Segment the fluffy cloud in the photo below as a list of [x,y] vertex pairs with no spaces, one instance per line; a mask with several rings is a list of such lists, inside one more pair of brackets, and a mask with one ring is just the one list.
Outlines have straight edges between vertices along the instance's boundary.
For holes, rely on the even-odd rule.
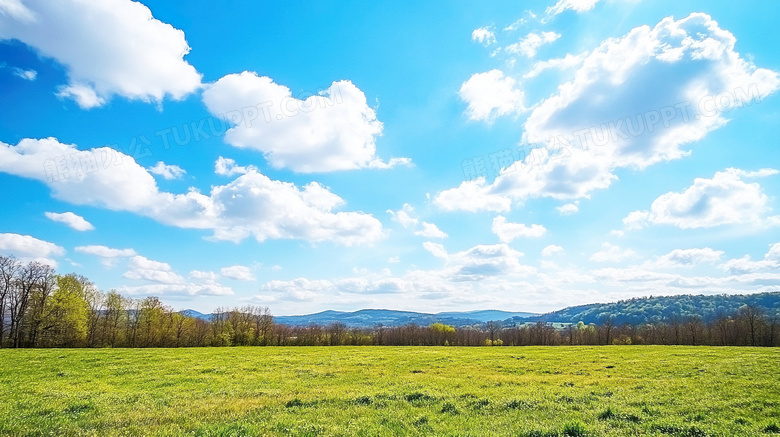
[[392,220],[400,224],[407,229],[415,229],[414,234],[420,236],[427,238],[447,238],[448,236],[445,232],[441,231],[435,224],[423,221],[421,224],[418,218],[413,216],[414,212],[414,208],[408,204],[404,204],[399,211],[386,210],[391,215]]
[[496,42],[496,39],[492,27],[484,27],[475,29],[472,33],[472,40],[481,44],[487,46]]
[[248,172],[248,167],[240,166],[236,164],[235,160],[229,158],[225,158],[220,156],[215,163],[215,172],[217,175],[228,176],[233,176],[239,174],[244,174]]
[[174,165],[167,165],[163,162],[159,160],[156,165],[147,169],[151,173],[161,176],[167,180],[178,179],[182,177],[187,172],[178,166]]
[[75,230],[80,231],[84,231],[95,230],[94,226],[82,217],[71,212],[59,213],[45,212],[46,217],[53,221],[63,223]]
[[33,1],[5,0],[0,6],[0,32],[0,39],[17,39],[34,48],[44,56],[53,58],[65,66],[70,83],[62,87],[59,94],[75,100],[83,109],[103,105],[113,95],[146,101],[161,101],[166,95],[178,100],[200,87],[200,74],[182,58],[190,51],[183,32],[152,17],[150,9],[141,3],[125,0],[83,1],[73,0],[51,1]]
[[23,261],[36,261],[56,267],[58,263],[51,257],[61,256],[65,254],[65,249],[53,243],[35,238],[29,235],[24,235],[12,233],[0,233],[0,253],[9,256],[13,256],[18,258]]
[[726,225],[780,225],[780,216],[766,217],[770,211],[767,197],[758,183],[749,183],[742,180],[777,175],[778,170],[766,169],[755,172],[748,172],[738,169],[730,168],[716,173],[711,179],[703,178],[696,178],[692,186],[681,192],[670,192],[660,196],[653,202],[649,211],[633,211],[623,221],[628,229],[637,229],[649,224],[662,224],[675,226],[682,229],[705,228]]
[[48,184],[54,198],[75,204],[96,206],[118,211],[127,211],[153,218],[161,223],[184,228],[209,229],[214,232],[213,239],[239,241],[251,236],[260,242],[269,239],[301,239],[313,242],[331,241],[346,245],[370,243],[384,237],[381,223],[371,215],[358,212],[335,212],[345,201],[315,181],[300,188],[293,184],[273,180],[253,169],[226,185],[212,187],[210,195],[204,195],[193,189],[184,195],[159,191],[153,176],[130,157],[107,147],[80,151],[73,145],[61,144],[54,138],[40,140],[24,139],[14,146],[0,142],[0,171],[41,181]]
[[530,58],[532,58],[536,56],[538,48],[545,44],[551,43],[557,40],[561,35],[554,32],[546,32],[536,33],[532,32],[516,43],[507,46],[504,50],[509,53],[514,54],[520,54]]
[[442,231],[434,224],[426,222],[422,222],[422,229],[414,232],[415,235],[421,236],[427,238],[435,238],[439,239],[449,237],[446,233]]
[[136,256],[138,254],[132,249],[116,249],[101,245],[89,245],[85,246],[78,246],[75,248],[75,252],[96,256],[100,258],[101,264],[108,268],[114,267],[120,259],[128,258]]
[[410,204],[404,204],[401,209],[397,211],[387,210],[387,212],[392,216],[392,220],[400,224],[405,228],[416,227],[419,221],[418,218],[412,216],[414,209]]
[[[725,113],[743,106],[754,104],[777,90],[780,80],[776,72],[757,67],[734,51],[735,37],[705,14],[695,13],[681,20],[666,18],[652,28],[645,26],[635,28],[623,37],[607,39],[589,53],[571,81],[560,86],[557,93],[534,107],[525,124],[523,142],[533,145],[544,145],[515,165],[516,171],[504,172],[492,184],[465,182],[458,188],[444,191],[436,195],[480,201],[479,197],[502,198],[518,201],[536,197],[549,197],[557,199],[575,199],[589,196],[592,191],[606,188],[616,179],[615,170],[619,168],[641,169],[659,162],[678,159],[690,153],[681,146],[702,139],[707,133],[726,124]],[[460,209],[475,210],[465,200]]]
[[548,245],[542,250],[541,254],[545,257],[549,257],[561,255],[565,254],[565,250],[561,246],[555,245]]
[[502,195],[493,193],[493,187],[486,183],[484,176],[471,181],[465,181],[458,187],[444,190],[436,194],[434,198],[434,204],[443,211],[483,211],[505,212],[511,209],[511,199]]
[[576,202],[574,203],[568,203],[561,206],[557,207],[556,208],[560,215],[570,215],[575,214],[579,212],[579,208]]
[[123,277],[133,281],[140,281],[143,285],[124,285],[118,291],[134,295],[213,295],[217,296],[234,294],[233,290],[219,284],[216,280],[216,276],[213,272],[191,271],[188,280],[178,273],[167,263],[151,260],[138,254],[131,258]]
[[226,267],[220,270],[220,274],[224,277],[240,281],[254,281],[255,278],[250,268],[246,266],[238,265]]
[[517,114],[524,111],[524,94],[514,79],[510,77],[506,77],[502,71],[495,69],[487,72],[475,74],[461,85],[459,92],[461,99],[468,104],[467,116],[472,120],[492,122],[498,117],[510,114]]
[[491,230],[496,235],[497,235],[502,243],[508,243],[520,237],[525,237],[536,238],[544,236],[548,230],[544,226],[536,224],[528,226],[524,224],[508,222],[504,216],[499,215],[493,219]]
[[724,252],[705,247],[706,248],[680,249],[676,249],[658,258],[655,265],[662,267],[692,267],[704,263],[714,263],[720,260]]
[[602,244],[602,250],[594,253],[590,258],[591,261],[600,262],[620,262],[628,258],[636,256],[635,252],[629,249],[624,250],[618,246],[606,242]]
[[764,270],[775,270],[780,268],[780,243],[776,243],[771,246],[769,250],[765,255],[763,260],[753,261],[748,254],[741,258],[729,260],[721,265],[720,268],[732,274],[744,274],[758,272]]
[[364,168],[387,168],[393,165],[409,164],[409,159],[399,159],[386,163],[375,156],[375,139],[382,134],[383,124],[377,120],[375,110],[368,105],[365,94],[350,81],[334,82],[329,88],[318,93],[304,96],[293,96],[289,88],[275,83],[271,78],[258,76],[254,71],[224,76],[205,90],[203,94],[203,100],[211,114],[225,118],[232,126],[225,135],[225,141],[233,146],[261,151],[274,168],[288,168],[300,173],[324,172]]

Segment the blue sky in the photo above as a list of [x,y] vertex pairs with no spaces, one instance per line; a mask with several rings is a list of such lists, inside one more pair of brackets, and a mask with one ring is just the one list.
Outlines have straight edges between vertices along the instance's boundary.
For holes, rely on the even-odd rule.
[[276,2],[231,2],[230,8],[202,2],[104,0],[98,2],[0,0],[0,253],[50,263],[61,273],[74,272],[90,277],[102,290],[115,289],[136,299],[154,294],[176,309],[213,310],[216,306],[267,305],[276,315],[377,308],[429,311],[492,309],[547,311],[570,305],[660,294],[705,294],[774,291],[780,289],[780,151],[780,71],[778,10],[774,2],[755,2],[748,8],[726,2],[575,0],[536,2],[451,2],[446,9],[434,2],[313,2],[304,8]]

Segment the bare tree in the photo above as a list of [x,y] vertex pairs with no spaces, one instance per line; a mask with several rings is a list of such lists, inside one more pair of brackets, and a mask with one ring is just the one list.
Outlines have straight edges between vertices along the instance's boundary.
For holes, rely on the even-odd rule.
[[495,345],[496,335],[501,329],[502,325],[500,321],[489,321],[485,323],[485,328],[488,332],[491,345]]
[[9,304],[12,292],[12,288],[16,286],[16,280],[20,270],[21,265],[15,258],[11,257],[0,256],[0,348],[4,346],[5,329]]

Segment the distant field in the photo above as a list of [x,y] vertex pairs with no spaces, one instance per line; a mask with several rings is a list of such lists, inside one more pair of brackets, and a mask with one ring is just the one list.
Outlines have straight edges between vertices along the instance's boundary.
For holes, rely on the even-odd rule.
[[177,435],[218,436],[290,435],[389,436],[409,435],[614,436],[660,435],[685,436],[744,436],[780,434],[780,349],[739,348],[614,346],[610,347],[437,348],[433,347],[274,347],[264,348],[0,350],[0,435]]

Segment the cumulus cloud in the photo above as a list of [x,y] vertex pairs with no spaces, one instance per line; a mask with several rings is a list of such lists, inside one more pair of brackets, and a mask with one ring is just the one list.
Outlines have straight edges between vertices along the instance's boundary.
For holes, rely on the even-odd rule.
[[13,233],[0,233],[0,253],[9,256],[13,256],[25,262],[32,261],[37,261],[51,266],[56,267],[57,263],[52,257],[61,256],[65,254],[65,249],[53,243],[43,240],[38,239],[29,235],[25,235]]
[[576,202],[572,203],[568,203],[558,207],[556,207],[556,209],[559,213],[559,214],[564,216],[566,215],[570,215],[575,214],[579,212],[579,208]]
[[160,161],[154,166],[146,169],[151,173],[161,176],[166,180],[179,179],[187,172],[178,166],[174,165],[166,165],[164,162]]
[[61,213],[45,212],[46,217],[53,221],[62,223],[77,231],[84,231],[95,230],[94,226],[82,217],[74,213],[70,212]]
[[635,257],[636,253],[629,249],[623,249],[618,246],[606,242],[602,244],[602,249],[599,251],[594,253],[590,258],[591,261],[600,262],[620,262],[628,258]]
[[487,72],[474,74],[460,86],[459,95],[468,105],[466,112],[470,120],[483,121],[491,123],[498,117],[511,114],[518,114],[524,111],[524,93],[513,78],[505,76],[502,71],[495,69]]
[[108,268],[111,268],[115,266],[119,260],[136,256],[138,254],[132,249],[118,249],[100,245],[88,245],[84,246],[77,246],[75,249],[76,252],[95,256],[100,258],[101,264]]
[[557,256],[565,254],[565,251],[563,247],[556,245],[548,245],[541,252],[542,256],[547,257]]
[[427,238],[435,238],[440,239],[449,237],[447,236],[449,235],[442,231],[434,224],[426,222],[422,222],[422,229],[415,231],[414,234],[420,236]]
[[658,258],[655,264],[661,267],[692,267],[704,263],[714,263],[720,260],[724,253],[723,251],[714,250],[708,247],[703,248],[683,249],[676,249]]
[[63,144],[52,138],[38,140],[22,139],[16,147],[0,142],[0,171],[41,181],[49,186],[54,198],[74,204],[95,206],[118,211],[127,211],[152,218],[160,223],[184,228],[213,230],[213,239],[220,240],[240,241],[251,236],[260,242],[269,239],[300,239],[315,243],[329,241],[347,245],[371,243],[384,237],[381,224],[376,218],[366,213],[335,211],[346,203],[326,187],[315,182],[299,187],[291,183],[273,180],[252,169],[226,185],[212,186],[209,196],[192,189],[183,195],[160,191],[152,175],[128,156],[107,147],[81,151],[73,145]]
[[213,295],[217,296],[235,294],[231,288],[220,285],[216,280],[216,273],[195,270],[190,272],[188,280],[176,272],[168,263],[152,260],[140,255],[136,255],[131,257],[123,277],[129,280],[141,282],[141,285],[123,285],[118,291],[134,295]]
[[510,211],[512,200],[505,196],[498,194],[494,194],[492,186],[487,184],[484,177],[481,177],[471,181],[465,181],[458,187],[444,190],[436,194],[434,198],[434,204],[443,211],[486,211],[501,212]]
[[504,216],[498,215],[493,220],[491,229],[494,234],[497,235],[502,243],[508,243],[518,238],[523,237],[536,238],[544,236],[547,230],[543,225],[533,224],[529,226],[521,223],[516,223],[508,222]]
[[769,216],[768,198],[758,183],[750,183],[743,180],[777,175],[778,171],[773,169],[764,169],[754,172],[749,172],[734,168],[718,172],[711,178],[696,178],[692,186],[681,192],[670,192],[660,196],[653,202],[649,211],[633,211],[623,221],[628,229],[637,229],[650,224],[660,224],[676,226],[682,229],[706,228],[724,225],[752,225],[759,226],[780,224],[780,216]]
[[277,84],[269,77],[261,77],[253,72],[226,75],[206,88],[203,94],[203,100],[211,114],[225,118],[232,126],[225,135],[225,141],[232,146],[260,151],[274,168],[288,168],[301,173],[325,172],[363,168],[388,168],[393,165],[410,164],[407,158],[386,163],[376,157],[376,138],[382,134],[383,125],[376,117],[376,111],[368,105],[365,94],[350,81],[334,82],[329,88],[318,93],[304,96],[293,96],[291,90],[285,86]]
[[[737,39],[706,14],[695,13],[683,19],[665,18],[654,27],[643,26],[635,28],[623,37],[607,39],[588,54],[571,81],[560,86],[557,93],[534,107],[525,124],[523,143],[544,146],[515,165],[516,171],[503,173],[491,184],[469,181],[437,195],[452,198],[471,198],[478,203],[480,197],[505,198],[509,201],[522,201],[528,198],[547,197],[558,199],[576,199],[590,196],[593,191],[609,187],[616,179],[615,170],[621,168],[641,169],[657,163],[681,158],[691,153],[681,147],[705,137],[709,132],[726,124],[725,113],[757,102],[776,91],[780,84],[780,78],[776,72],[757,67],[733,50]],[[464,201],[457,203],[469,210],[478,209]]]
[[546,32],[536,33],[532,32],[516,43],[509,45],[504,49],[507,53],[514,54],[520,54],[530,58],[535,57],[540,46],[551,43],[559,39],[561,35],[554,32]]
[[54,59],[65,67],[70,82],[59,90],[59,96],[73,99],[84,109],[103,105],[114,95],[136,100],[161,102],[167,95],[178,100],[200,87],[200,74],[183,59],[190,49],[182,31],[153,17],[149,8],[140,3],[127,0],[83,1],[74,0],[21,2],[17,0],[5,0],[0,8],[0,39],[17,39],[32,47],[42,55]]
[[731,259],[720,265],[720,268],[732,274],[745,274],[769,270],[773,271],[780,268],[780,243],[773,244],[765,255],[763,260],[753,261],[749,255],[746,255],[741,258]]
[[224,277],[240,281],[254,281],[255,278],[250,268],[246,266],[238,265],[233,266],[225,267],[220,270],[220,274]]
[[437,225],[424,221],[421,223],[417,217],[413,216],[414,212],[414,208],[408,203],[403,205],[399,211],[387,210],[387,211],[391,216],[392,220],[400,224],[407,229],[413,229],[415,235],[427,238],[448,238],[447,234],[439,229]]
[[215,163],[215,172],[217,175],[228,176],[233,176],[239,174],[244,174],[248,172],[247,167],[242,166],[238,166],[234,160],[229,158],[225,158],[220,156]]
[[496,42],[495,35],[493,31],[492,26],[476,28],[472,33],[472,41],[474,41],[487,46]]

